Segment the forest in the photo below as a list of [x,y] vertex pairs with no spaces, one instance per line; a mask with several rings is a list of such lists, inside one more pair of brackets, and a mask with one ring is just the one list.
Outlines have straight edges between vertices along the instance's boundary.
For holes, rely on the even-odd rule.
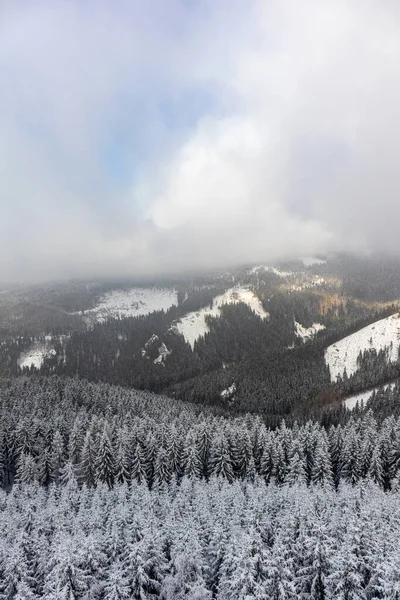
[[[324,357],[324,350],[327,346],[375,321],[386,317],[398,311],[398,305],[366,305],[346,297],[346,305],[334,303],[321,313],[321,306],[330,296],[305,290],[284,292],[277,286],[275,274],[267,272],[252,279],[255,291],[269,315],[269,319],[261,319],[247,304],[239,303],[222,306],[219,317],[207,317],[208,332],[195,341],[193,349],[173,325],[189,310],[196,310],[209,305],[215,295],[225,290],[224,284],[210,282],[202,287],[196,286],[178,292],[178,306],[139,317],[111,318],[83,330],[52,331],[53,353],[45,358],[40,368],[18,366],[19,356],[35,343],[44,343],[45,336],[33,336],[22,332],[17,336],[4,334],[0,347],[0,374],[4,377],[33,374],[38,372],[42,375],[79,376],[92,381],[98,381],[161,393],[187,401],[216,406],[241,414],[247,412],[261,414],[268,425],[275,427],[284,417],[289,423],[314,416],[321,419],[325,408],[341,397],[395,379],[400,373],[397,364],[388,364],[383,357],[370,351],[361,356],[359,373],[350,378],[342,378],[332,385]],[[324,328],[313,339],[305,342],[295,335],[295,322],[307,327],[318,321]],[[220,393],[235,383],[235,397],[228,403]],[[169,354],[161,363],[155,362],[162,344]],[[158,342],[149,345],[154,338]]]
[[[301,289],[272,272],[236,272],[234,276],[253,290],[269,317],[262,319],[245,302],[221,306],[218,317],[207,315],[207,332],[190,345],[175,325],[186,313],[207,307],[232,284],[228,277],[176,282],[178,305],[142,316],[106,319],[85,327],[79,313],[53,321],[46,334],[38,334],[43,312],[31,309],[25,326],[0,327],[0,600],[121,600],[131,598],[138,600],[400,600],[400,557],[397,540],[400,534],[400,361],[388,359],[388,350],[360,350],[355,371],[332,380],[323,352],[332,343],[398,311],[395,288],[385,290],[386,302],[377,302],[378,286],[364,290],[363,277],[353,278],[354,262],[338,261],[314,268],[314,274],[324,267],[326,282],[317,289],[308,288],[308,273],[300,274],[306,285]],[[83,306],[90,311],[106,286],[93,286],[85,298],[85,286],[77,286],[76,293],[51,288],[47,291],[57,311]],[[20,356],[36,345],[48,346],[52,348],[38,367],[19,367]],[[342,399],[371,388],[371,398],[347,411]],[[296,335],[296,326],[311,327],[315,322],[324,326],[312,338],[303,339]],[[376,264],[373,268],[379,286],[394,269]],[[34,288],[30,300],[41,302],[44,294]],[[334,288],[338,275],[344,281],[339,294]]]
[[400,388],[384,393],[338,426],[324,427],[315,420],[289,428],[283,423],[272,431],[255,415],[238,416],[217,414],[214,408],[76,378],[36,377],[0,381],[1,465],[3,488],[0,493],[0,599],[64,598],[197,600],[216,599],[261,600],[400,599],[400,556],[397,549],[400,530],[400,417],[379,415],[379,405],[390,397],[399,404]]

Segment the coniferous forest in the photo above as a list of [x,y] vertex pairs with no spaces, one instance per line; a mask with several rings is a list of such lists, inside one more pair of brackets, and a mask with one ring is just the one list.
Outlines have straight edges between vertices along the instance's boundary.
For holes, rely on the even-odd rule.
[[[0,329],[0,600],[62,599],[235,600],[388,600],[400,598],[400,495],[400,369],[397,355],[389,359],[389,349],[360,348],[354,372],[343,372],[333,381],[325,357],[326,347],[398,312],[395,288],[385,290],[385,301],[377,301],[378,289],[386,272],[379,264],[369,267],[377,284],[365,291],[363,279],[350,260],[340,291],[333,293],[328,276],[338,277],[338,266],[324,265],[326,282],[316,290],[307,288],[309,277],[319,277],[318,271],[299,275],[307,287],[297,290],[298,276],[289,290],[274,273],[241,276],[269,313],[263,320],[245,302],[222,306],[218,316],[207,316],[207,332],[190,345],[174,326],[186,314],[212,305],[214,296],[230,286],[225,279],[178,286],[178,305],[143,316],[110,318],[88,326],[75,314],[42,323],[43,311],[36,316],[34,288],[29,315],[17,329],[12,317]],[[52,291],[55,310],[95,306],[96,296],[88,298],[80,286],[76,295]],[[20,357],[33,348],[46,345],[48,337],[52,346],[40,365],[20,366]],[[345,398],[371,389],[369,401],[347,410]],[[302,341],[295,328],[310,328],[315,321],[324,325],[318,333]]]
[[3,490],[1,494],[0,598],[126,598],[259,599],[398,598],[400,593],[400,559],[397,542],[400,531],[400,418],[380,415],[379,404],[398,401],[399,389],[376,394],[367,410],[328,428],[313,420],[287,428],[284,421],[272,431],[258,415],[221,415],[213,409],[139,391],[54,376],[15,379],[1,382],[0,466]]
[[400,0],[0,0],[0,600],[400,600],[400,167]]

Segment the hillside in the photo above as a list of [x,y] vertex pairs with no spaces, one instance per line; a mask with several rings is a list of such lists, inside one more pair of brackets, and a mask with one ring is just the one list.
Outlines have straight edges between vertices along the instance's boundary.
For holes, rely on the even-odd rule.
[[[0,374],[6,376],[32,373],[70,375],[168,394],[187,401],[221,407],[235,413],[246,411],[260,413],[273,427],[282,419],[303,419],[329,408],[332,423],[341,418],[338,401],[390,381],[399,376],[397,356],[399,345],[398,304],[386,302],[387,288],[382,301],[361,299],[360,292],[349,294],[349,267],[355,272],[355,259],[346,257],[309,258],[272,265],[242,266],[227,272],[205,273],[144,284],[140,282],[87,282],[13,288],[4,292],[0,310]],[[385,269],[368,271],[381,282]],[[359,260],[359,268],[364,270],[365,260]],[[22,305],[30,307],[28,313],[20,310]],[[389,261],[389,274],[393,273],[393,263]]]
[[342,378],[345,370],[348,376],[355,373],[358,367],[357,363],[360,353],[373,349],[377,352],[382,351],[387,351],[387,361],[398,362],[400,342],[400,314],[397,313],[384,319],[378,320],[350,335],[327,347],[325,351],[325,359],[330,370],[331,380],[335,382],[339,374]]

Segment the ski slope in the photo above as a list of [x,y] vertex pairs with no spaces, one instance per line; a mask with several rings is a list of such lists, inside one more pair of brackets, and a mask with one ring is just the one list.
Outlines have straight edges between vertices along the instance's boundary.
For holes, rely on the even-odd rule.
[[353,395],[345,399],[343,403],[348,410],[352,410],[356,407],[357,403],[361,406],[361,403],[363,403],[364,407],[373,394],[375,392],[381,388],[381,387],[385,390],[394,388],[397,382],[392,382],[383,386],[378,386],[378,387]]
[[104,294],[101,298],[99,303],[93,309],[86,311],[84,317],[87,324],[91,325],[97,322],[101,323],[110,318],[118,318],[140,316],[147,315],[154,311],[164,310],[168,310],[172,305],[177,304],[177,293],[175,289],[167,288],[145,288],[135,287],[125,290],[113,290]]
[[348,375],[353,374],[357,369],[357,358],[360,352],[366,350],[375,348],[377,352],[387,348],[390,361],[396,361],[400,344],[400,316],[398,312],[396,314],[375,322],[333,344],[325,350],[325,362],[330,367],[331,382],[336,381],[338,375],[343,375],[345,367]]
[[173,327],[176,331],[184,336],[186,341],[189,342],[192,348],[194,347],[194,342],[209,331],[208,327],[205,320],[207,316],[219,317],[221,306],[228,304],[233,304],[241,302],[247,304],[257,315],[263,319],[267,319],[270,315],[264,309],[261,302],[250,288],[238,286],[227,290],[225,293],[214,298],[212,308],[208,307],[203,308],[198,311],[190,312],[175,323]]

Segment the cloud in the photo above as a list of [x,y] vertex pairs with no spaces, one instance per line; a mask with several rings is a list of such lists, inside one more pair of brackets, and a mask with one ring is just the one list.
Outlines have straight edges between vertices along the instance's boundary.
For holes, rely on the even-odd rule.
[[210,2],[163,1],[40,1],[30,5],[20,0],[10,3],[0,0],[0,78],[3,83],[0,101],[0,280],[59,278],[81,276],[144,275],[265,260],[340,249],[400,251],[396,224],[400,215],[400,171],[397,164],[400,147],[400,83],[397,76],[400,53],[400,9],[394,1],[263,0]]

